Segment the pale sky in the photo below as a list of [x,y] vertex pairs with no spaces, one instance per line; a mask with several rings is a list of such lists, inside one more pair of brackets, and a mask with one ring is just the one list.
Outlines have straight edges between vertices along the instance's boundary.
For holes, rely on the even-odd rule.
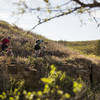
[[[97,29],[96,25],[95,21],[89,21],[89,17],[86,15],[84,15],[80,18],[83,18],[83,22],[87,24],[86,25],[82,24],[81,23],[79,17],[80,16],[71,15],[67,15],[69,16],[64,16],[53,20],[46,23],[42,24],[34,29],[33,31],[50,39],[55,40],[59,40],[74,41],[93,40],[100,39],[100,27],[98,28]],[[16,22],[17,17],[14,16],[10,16],[12,15],[12,11],[14,11],[15,7],[16,6],[12,5],[12,1],[17,1],[15,0],[0,0],[0,20],[4,20],[10,23],[13,23],[26,30],[28,30],[32,28],[36,23],[36,16],[29,13],[25,14],[23,14],[25,15],[20,17],[19,21],[17,20]],[[96,17],[100,23],[100,12],[97,12]],[[39,3],[37,2],[36,2],[37,4]]]

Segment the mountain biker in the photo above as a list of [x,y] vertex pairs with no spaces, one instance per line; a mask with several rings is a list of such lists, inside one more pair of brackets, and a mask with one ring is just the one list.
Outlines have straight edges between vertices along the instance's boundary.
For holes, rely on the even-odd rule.
[[44,40],[36,40],[36,42],[34,48],[35,52],[35,56],[38,56],[40,53],[41,48],[40,45],[43,41]]
[[3,51],[7,50],[10,43],[11,37],[6,37],[8,38],[4,38],[1,42],[1,47],[2,51]]

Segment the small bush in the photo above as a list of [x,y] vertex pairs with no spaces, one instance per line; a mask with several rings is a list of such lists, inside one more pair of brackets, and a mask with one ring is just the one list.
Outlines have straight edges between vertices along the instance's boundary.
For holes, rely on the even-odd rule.
[[11,83],[11,88],[8,90],[4,92],[3,91],[1,95],[0,93],[0,99],[3,100],[66,100],[71,98],[81,91],[82,87],[83,87],[82,82],[83,81],[77,80],[77,81],[72,79],[71,77],[66,76],[66,73],[61,71],[57,71],[55,66],[53,65],[51,65],[50,70],[51,68],[50,72],[49,72],[47,77],[45,77],[41,78],[41,82],[44,84],[42,89],[40,91],[39,89],[36,91],[27,91],[23,88],[24,84],[24,81],[23,80],[16,82],[17,81],[12,78],[11,81],[12,85]]

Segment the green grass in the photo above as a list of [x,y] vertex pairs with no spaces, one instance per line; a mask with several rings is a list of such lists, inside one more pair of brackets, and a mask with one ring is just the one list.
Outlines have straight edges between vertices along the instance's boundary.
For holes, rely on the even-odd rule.
[[96,48],[98,41],[99,40],[93,40],[89,41],[82,41],[72,42],[64,41],[60,41],[58,42],[64,45],[64,46],[69,47],[73,50],[75,50],[81,53],[81,54],[92,55],[96,55]]

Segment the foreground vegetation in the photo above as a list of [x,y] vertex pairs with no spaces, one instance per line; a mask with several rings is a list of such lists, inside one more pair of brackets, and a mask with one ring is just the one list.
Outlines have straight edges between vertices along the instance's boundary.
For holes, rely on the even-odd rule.
[[32,99],[39,100],[54,100],[56,99],[63,100],[72,98],[76,94],[81,91],[82,87],[83,87],[82,82],[82,81],[78,79],[77,81],[73,79],[71,79],[71,77],[66,76],[66,73],[61,71],[57,71],[55,66],[53,65],[51,65],[51,69],[50,72],[49,72],[47,77],[45,77],[41,78],[42,84],[43,82],[43,86],[40,90],[34,91],[29,91],[25,90],[24,84],[24,80],[18,81],[17,82],[13,79],[11,79],[11,85],[10,89],[4,92],[2,92],[1,96],[0,94],[0,99],[3,100],[34,100]]
[[[11,42],[12,50],[14,54],[14,56],[0,56],[0,99],[3,100],[57,100],[87,100],[99,100],[100,94],[100,82],[99,78],[100,74],[100,60],[96,58],[89,57],[82,55],[80,55],[80,53],[73,50],[69,48],[71,44],[64,45],[61,43],[47,39],[42,36],[29,32],[23,30],[14,25],[13,26],[3,21],[0,21],[0,39],[1,39],[7,36],[11,36],[12,38]],[[45,42],[45,51],[46,51],[44,56],[36,57],[34,57],[34,44],[37,39],[43,39]],[[87,52],[87,50],[83,50],[82,52]],[[71,47],[74,48],[75,44]],[[80,46],[78,45],[77,49]]]

